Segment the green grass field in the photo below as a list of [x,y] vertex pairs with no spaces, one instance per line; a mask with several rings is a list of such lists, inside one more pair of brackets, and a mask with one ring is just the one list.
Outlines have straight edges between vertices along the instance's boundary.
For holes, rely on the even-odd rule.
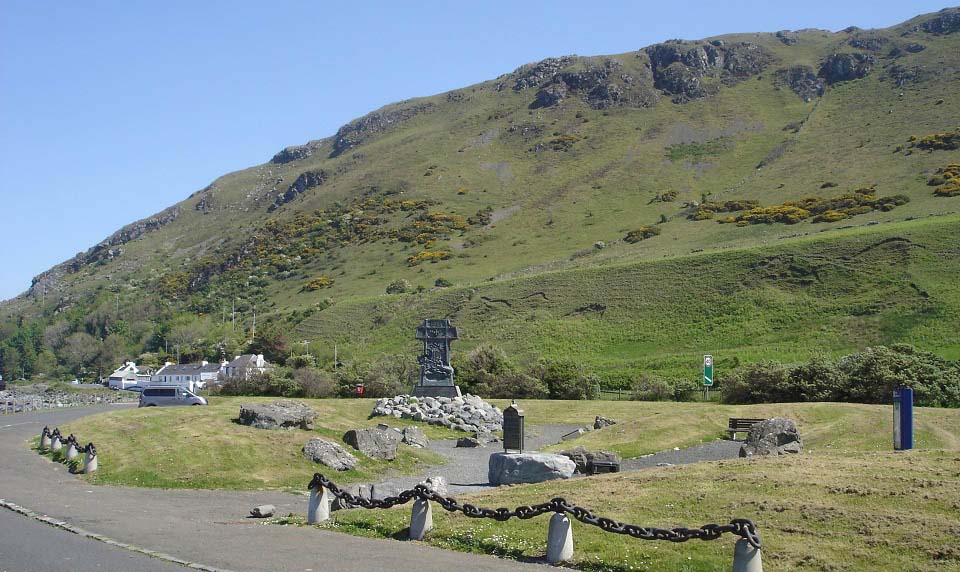
[[[538,503],[559,495],[600,515],[640,525],[670,528],[749,518],[756,523],[763,537],[765,570],[893,570],[938,571],[955,569],[960,563],[960,553],[954,543],[960,516],[960,410],[916,409],[916,450],[904,453],[892,452],[889,407],[839,404],[782,404],[738,407],[692,404],[617,402],[529,402],[522,403],[529,423],[564,422],[587,423],[598,410],[622,422],[567,444],[613,449],[630,456],[717,438],[729,416],[785,415],[798,421],[807,450],[798,456],[720,461],[505,488],[460,499],[483,507],[513,507]],[[715,571],[730,570],[734,538],[681,544],[641,541],[614,535],[574,522],[575,567],[587,570]],[[544,556],[548,517],[503,523],[472,519],[434,507],[435,529],[424,541],[445,548],[527,560]],[[333,513],[332,520],[319,526],[358,535],[385,538],[400,537],[409,522],[409,506],[385,510],[357,509]],[[302,514],[276,520],[286,524],[303,524]]]

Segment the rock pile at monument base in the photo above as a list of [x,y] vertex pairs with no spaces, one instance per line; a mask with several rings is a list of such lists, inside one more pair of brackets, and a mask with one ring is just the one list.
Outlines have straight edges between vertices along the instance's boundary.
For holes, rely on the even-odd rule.
[[450,398],[444,397],[435,398],[431,397],[418,398],[407,395],[379,399],[372,411],[373,416],[390,416],[438,425],[466,432],[496,432],[502,430],[503,417],[501,410],[477,396],[467,394],[461,397]]

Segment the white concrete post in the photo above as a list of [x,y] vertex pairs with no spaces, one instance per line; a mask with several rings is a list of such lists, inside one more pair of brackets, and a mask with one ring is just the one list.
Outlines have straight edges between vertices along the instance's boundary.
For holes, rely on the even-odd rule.
[[77,457],[78,453],[75,443],[71,441],[68,446],[66,452],[66,460],[71,461]]
[[62,443],[59,435],[55,435],[51,442],[50,448],[52,452],[56,452],[62,450]]
[[547,551],[546,558],[549,564],[556,564],[572,559],[574,546],[571,523],[566,514],[562,513],[555,513],[550,519],[547,542]]
[[316,524],[328,520],[330,515],[330,509],[329,494],[326,488],[321,485],[316,488],[311,488],[307,517],[307,524]]
[[44,450],[49,448],[51,444],[51,440],[48,431],[46,427],[44,427],[44,431],[41,435],[40,446],[40,450]]
[[83,470],[84,474],[89,474],[96,471],[98,467],[98,463],[97,456],[95,452],[87,451],[85,457]]
[[422,540],[427,532],[433,529],[432,507],[428,500],[418,498],[413,504],[409,534],[409,540]]
[[736,542],[733,567],[733,572],[762,572],[762,567],[761,554],[760,550],[754,547],[745,539],[741,539]]

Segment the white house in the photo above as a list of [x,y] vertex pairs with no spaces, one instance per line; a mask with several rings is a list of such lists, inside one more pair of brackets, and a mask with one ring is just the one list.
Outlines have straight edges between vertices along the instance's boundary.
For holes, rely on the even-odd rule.
[[141,369],[132,361],[127,361],[107,378],[109,388],[120,389],[125,389],[133,385],[145,383],[151,381],[151,376],[149,372]]
[[221,366],[219,364],[203,361],[198,364],[175,364],[168,362],[152,376],[152,383],[178,385],[186,388],[191,391],[195,391],[204,388],[208,382],[216,382]]
[[255,374],[260,374],[274,367],[267,362],[262,354],[245,354],[235,357],[232,361],[224,363],[221,367],[219,379],[237,378],[246,379]]

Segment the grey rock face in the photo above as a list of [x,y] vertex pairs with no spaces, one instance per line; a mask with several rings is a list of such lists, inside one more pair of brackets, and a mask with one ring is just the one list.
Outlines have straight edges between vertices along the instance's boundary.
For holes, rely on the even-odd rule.
[[287,191],[277,197],[274,203],[268,209],[268,213],[292,200],[301,194],[312,188],[322,185],[327,179],[326,171],[320,170],[303,172],[288,188]]
[[338,471],[342,471],[352,469],[356,467],[358,461],[353,455],[340,445],[318,438],[314,438],[307,442],[302,449],[304,456],[314,462],[319,463]]
[[794,454],[802,452],[803,444],[797,426],[792,420],[783,418],[773,418],[754,425],[749,432],[745,444],[740,448],[739,456],[744,457],[773,455]]
[[253,508],[250,512],[250,516],[257,518],[266,518],[272,516],[276,510],[274,505],[261,505]]
[[712,43],[677,41],[670,41],[645,48],[644,52],[649,59],[656,87],[674,96],[673,101],[679,103],[712,95],[718,90],[716,86],[706,87],[701,80],[707,77],[717,79],[727,85],[735,84],[753,75],[760,73],[773,58],[764,52],[759,45],[746,42],[726,43]]
[[615,452],[605,451],[589,451],[582,447],[577,447],[574,449],[558,453],[568,458],[576,464],[576,471],[583,474],[592,474],[591,466],[594,461],[606,461],[618,463],[622,462],[621,456]]
[[270,404],[260,404],[242,405],[240,410],[239,419],[240,424],[246,425],[260,429],[290,429],[299,428],[303,430],[313,430],[316,412],[305,403],[289,400],[280,400]]
[[803,65],[798,65],[785,69],[777,70],[774,75],[774,85],[778,87],[787,87],[805,101],[809,101],[816,97],[823,96],[824,85],[822,81],[811,67]]
[[844,53],[840,54],[834,54],[828,57],[820,68],[819,76],[825,79],[829,84],[863,78],[872,70],[875,59],[872,55],[857,53]]
[[423,430],[416,426],[411,426],[403,429],[402,434],[402,442],[416,448],[425,448],[430,442]]
[[391,429],[370,428],[351,430],[344,434],[343,440],[348,444],[369,457],[387,460],[392,460],[396,458],[398,445],[403,437],[399,433]]
[[594,429],[601,429],[608,426],[614,425],[617,423],[615,420],[601,416],[595,416]]
[[434,104],[433,103],[397,104],[388,106],[364,116],[341,127],[334,136],[333,147],[329,157],[333,158],[360,144],[373,135],[381,133],[418,115],[435,110]]
[[283,164],[304,159],[309,157],[322,146],[325,140],[313,140],[304,145],[288,147],[275,154],[271,160],[272,163],[279,164]]
[[488,471],[488,479],[491,484],[496,485],[531,483],[570,478],[576,469],[576,464],[568,458],[562,455],[542,453],[501,453],[493,453],[489,458]]
[[924,23],[920,26],[923,31],[937,35],[944,35],[960,31],[960,9],[956,8],[948,8],[940,11],[936,17]]

